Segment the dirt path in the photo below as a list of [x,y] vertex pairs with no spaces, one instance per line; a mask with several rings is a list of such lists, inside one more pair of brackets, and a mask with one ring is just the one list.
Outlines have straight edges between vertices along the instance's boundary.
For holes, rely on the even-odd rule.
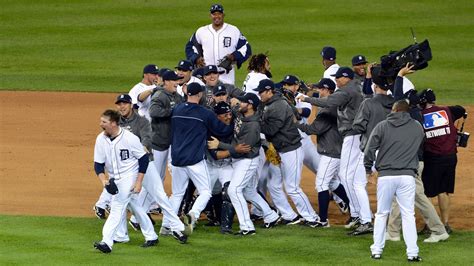
[[[107,108],[116,108],[113,104],[116,94],[36,92],[4,92],[0,93],[0,126],[0,214],[18,214],[64,216],[93,216],[91,209],[101,192],[100,185],[93,171],[93,148],[96,136],[101,131],[98,125],[100,113]],[[474,185],[473,180],[474,140],[470,140],[470,147],[466,149],[459,149],[456,191],[452,198],[453,206],[450,224],[455,228],[463,228],[474,229]],[[314,188],[314,175],[305,168],[302,184],[314,204],[316,195]],[[332,204],[329,212],[333,223],[340,223],[345,219]],[[375,210],[375,188],[370,184],[369,189],[373,210]],[[466,127],[466,131],[474,133],[474,124],[471,118]],[[167,177],[165,187],[170,192],[170,178]],[[474,111],[472,105],[469,110]]]

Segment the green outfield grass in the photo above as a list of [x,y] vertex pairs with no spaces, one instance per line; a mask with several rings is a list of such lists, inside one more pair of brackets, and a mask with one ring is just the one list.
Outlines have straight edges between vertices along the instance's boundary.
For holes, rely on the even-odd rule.
[[[219,234],[216,228],[207,228],[201,224],[190,238],[188,244],[184,245],[169,237],[160,237],[160,242],[158,246],[147,249],[139,247],[143,240],[143,235],[134,231],[130,231],[131,242],[124,244],[115,244],[112,254],[103,254],[92,248],[93,241],[100,239],[103,221],[93,218],[71,218],[49,217],[11,216],[2,215],[0,231],[0,265],[21,264],[56,264],[60,265],[75,264],[106,264],[110,265],[137,264],[163,264],[167,265],[184,264],[202,265],[206,264],[219,265],[256,264],[267,265],[272,264],[287,265],[310,264],[336,264],[355,265],[378,264],[398,264],[406,262],[404,242],[387,242],[382,261],[373,261],[370,257],[369,247],[372,242],[372,236],[346,237],[346,230],[340,227],[334,227],[326,229],[316,229],[300,226],[288,227],[282,226],[271,229],[257,229],[257,235],[244,238]],[[474,232],[455,231],[448,241],[436,244],[426,244],[419,240],[420,254],[426,263],[441,265],[468,265],[474,261],[471,250],[474,243]],[[156,231],[160,230],[157,224]]]
[[[143,65],[154,62],[161,67],[173,67],[184,55],[184,44],[199,26],[209,23],[208,12],[211,1],[87,0],[4,0],[0,12],[0,90],[42,90],[126,92],[140,79]],[[304,80],[314,82],[322,76],[323,69],[320,60],[319,52],[324,45],[334,45],[338,51],[337,62],[342,65],[348,65],[352,56],[360,53],[366,55],[370,61],[376,61],[390,50],[397,50],[412,43],[410,27],[414,28],[420,41],[426,38],[430,40],[434,58],[428,68],[410,77],[418,88],[433,87],[438,94],[438,100],[447,103],[474,103],[474,97],[474,62],[474,6],[470,0],[462,0],[452,3],[445,1],[413,1],[409,0],[389,1],[299,1],[220,1],[225,8],[227,22],[237,25],[249,40],[255,53],[269,51],[275,79],[279,80],[287,73],[297,74]],[[237,85],[241,85],[247,72],[243,69],[237,73]]]

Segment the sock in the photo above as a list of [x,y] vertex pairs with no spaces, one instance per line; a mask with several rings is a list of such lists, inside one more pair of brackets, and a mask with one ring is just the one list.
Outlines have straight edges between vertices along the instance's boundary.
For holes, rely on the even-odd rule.
[[340,184],[335,191],[334,189],[333,192],[334,193],[345,202],[348,207],[349,205],[349,200],[347,196],[346,192],[342,184]]
[[330,191],[326,190],[318,193],[318,197],[319,211],[320,220],[323,222],[326,222],[327,220],[328,212],[329,198],[330,200],[329,192]]

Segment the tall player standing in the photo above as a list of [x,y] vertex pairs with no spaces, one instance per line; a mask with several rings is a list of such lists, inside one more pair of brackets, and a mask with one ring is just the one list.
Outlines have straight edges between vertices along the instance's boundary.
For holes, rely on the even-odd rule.
[[186,57],[199,68],[208,65],[219,65],[226,69],[226,73],[220,76],[222,83],[235,84],[235,67],[240,68],[242,64],[246,61],[251,54],[251,49],[250,45],[245,37],[236,26],[224,22],[225,15],[223,6],[219,4],[213,4],[210,9],[210,15],[212,23],[208,25],[200,27],[191,37],[185,48]]

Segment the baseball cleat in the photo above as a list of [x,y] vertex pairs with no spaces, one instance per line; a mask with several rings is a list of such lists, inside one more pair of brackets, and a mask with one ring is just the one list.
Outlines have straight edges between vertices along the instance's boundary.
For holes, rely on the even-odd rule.
[[234,235],[241,236],[246,236],[255,235],[256,233],[256,231],[254,230],[240,230],[240,231],[234,234]]
[[281,219],[281,222],[280,223],[284,225],[293,225],[300,224],[302,221],[302,217],[298,215],[298,216],[293,219],[294,220],[289,220]]
[[171,236],[172,234],[172,232],[170,228],[166,227],[164,227],[162,226],[159,232],[159,235],[164,236]]
[[159,240],[157,239],[153,240],[148,240],[144,242],[141,246],[141,247],[146,248],[150,247],[155,246],[159,243]]
[[268,223],[264,223],[262,226],[263,228],[267,228],[267,229],[275,227],[281,220],[281,219],[279,216],[277,219],[273,221]]
[[429,243],[436,243],[442,241],[443,241],[449,238],[449,234],[448,233],[444,233],[440,235],[435,235],[437,234],[432,233],[429,238],[426,239],[422,242]]
[[252,214],[250,214],[250,218],[252,222],[254,222],[258,221],[263,220],[263,217],[258,215]]
[[448,225],[450,224],[446,224],[445,227],[446,232],[449,234],[453,233],[452,232],[452,228]]
[[381,254],[373,254],[372,253],[371,258],[377,260],[381,259]]
[[133,222],[130,220],[129,219],[129,223],[132,228],[136,231],[140,231],[141,229],[140,224],[138,223]]
[[326,222],[318,221],[317,221],[315,226],[312,228],[329,228],[330,226],[328,219]]
[[101,208],[97,206],[94,206],[93,209],[95,213],[95,216],[99,219],[106,219],[106,216],[105,209]]
[[148,211],[149,214],[152,214],[157,215],[162,214],[162,210],[159,206],[158,208],[155,208]]
[[418,235],[423,235],[423,234],[428,236],[431,235],[432,232],[431,231],[427,225],[425,225],[421,231],[417,232]]
[[407,258],[408,262],[421,262],[422,260],[422,258],[418,256],[410,256]]
[[353,231],[354,232],[349,233],[349,235],[355,236],[367,234],[373,233],[373,227],[372,223],[368,222],[369,223],[362,224]]
[[221,234],[225,234],[232,235],[234,234],[232,230],[228,228],[221,228],[220,230]]
[[104,242],[95,242],[94,244],[94,248],[102,252],[103,253],[110,253],[112,251],[110,247]]
[[348,212],[348,208],[349,209],[347,204],[346,204],[342,201],[338,203],[337,204],[337,205],[340,210],[342,214],[346,214]]
[[304,226],[308,226],[309,227],[314,228],[318,227],[319,220],[314,220],[316,221],[307,221],[303,223]]
[[182,244],[185,244],[187,241],[188,237],[186,235],[179,231],[173,231],[172,233],[173,237],[177,240]]
[[346,222],[345,226],[343,226],[347,229],[355,228],[360,224],[360,220],[359,217],[350,217]]

